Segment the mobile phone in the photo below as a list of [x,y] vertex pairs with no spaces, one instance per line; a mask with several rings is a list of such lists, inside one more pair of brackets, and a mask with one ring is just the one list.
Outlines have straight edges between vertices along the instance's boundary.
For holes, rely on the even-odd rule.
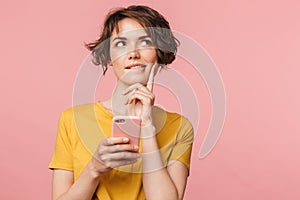
[[114,116],[112,122],[112,136],[115,137],[125,137],[129,139],[129,144],[139,146],[140,142],[141,124],[141,120],[139,117],[135,116]]

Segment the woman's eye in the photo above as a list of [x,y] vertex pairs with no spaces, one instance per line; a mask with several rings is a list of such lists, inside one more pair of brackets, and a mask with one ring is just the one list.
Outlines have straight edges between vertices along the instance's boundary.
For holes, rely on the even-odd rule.
[[116,47],[120,47],[125,46],[126,43],[123,41],[119,41],[115,43],[115,45]]
[[148,39],[145,39],[141,41],[141,45],[144,46],[152,46],[152,41]]

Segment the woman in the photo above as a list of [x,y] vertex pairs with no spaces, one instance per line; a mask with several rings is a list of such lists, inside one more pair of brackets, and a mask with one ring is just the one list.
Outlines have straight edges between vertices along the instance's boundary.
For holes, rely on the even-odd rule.
[[[193,139],[193,128],[187,119],[176,113],[169,113],[158,107],[154,106],[153,81],[158,70],[174,60],[178,44],[171,31],[168,22],[157,11],[145,6],[131,6],[116,10],[108,14],[100,37],[97,41],[86,45],[92,52],[96,64],[102,65],[104,74],[108,67],[113,69],[117,79],[116,87],[111,97],[104,101],[92,104],[75,106],[63,112],[60,119],[55,150],[49,169],[53,169],[53,199],[70,199],[74,200],[97,199],[183,199],[184,193],[189,172],[191,150]],[[131,145],[127,137],[112,137],[111,128],[113,115],[133,115],[141,117],[141,147]],[[83,138],[91,132],[87,129],[80,129],[79,121],[90,124],[89,116],[85,114],[87,108],[92,105],[103,136],[92,155],[88,150]],[[142,169],[134,172],[131,169]],[[89,127],[93,125],[85,125]]]

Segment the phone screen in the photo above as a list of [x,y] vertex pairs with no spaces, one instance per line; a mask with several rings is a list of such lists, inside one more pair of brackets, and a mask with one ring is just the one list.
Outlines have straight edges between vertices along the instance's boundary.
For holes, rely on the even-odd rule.
[[112,136],[115,137],[125,137],[129,138],[129,143],[133,145],[139,146],[140,142],[141,123],[141,119],[139,117],[133,116],[116,116],[113,118],[112,125]]

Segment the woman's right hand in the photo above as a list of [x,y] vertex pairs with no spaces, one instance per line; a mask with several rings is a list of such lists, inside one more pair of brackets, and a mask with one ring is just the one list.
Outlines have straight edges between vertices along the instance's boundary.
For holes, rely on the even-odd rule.
[[100,174],[107,172],[115,168],[120,166],[127,165],[135,163],[140,156],[138,152],[138,146],[136,146],[129,144],[129,139],[125,137],[110,137],[102,140],[97,149],[92,159],[92,162],[95,166],[95,170]]

